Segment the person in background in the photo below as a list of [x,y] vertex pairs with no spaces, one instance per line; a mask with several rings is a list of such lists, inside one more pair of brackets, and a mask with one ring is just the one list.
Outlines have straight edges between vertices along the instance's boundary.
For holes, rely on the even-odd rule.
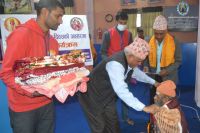
[[[116,26],[109,29],[107,30],[109,31],[104,32],[103,37],[103,41],[101,47],[101,54],[102,60],[103,60],[122,50],[133,41],[132,36],[132,34],[127,28],[128,15],[125,11],[121,11],[121,10],[117,12],[116,17],[117,24]],[[132,119],[128,118],[128,108],[129,108],[126,104],[122,102],[122,117],[123,121],[127,122],[129,125],[133,125],[134,123]]]
[[8,36],[7,41],[7,49],[6,49],[0,73],[0,79],[6,84],[8,91],[8,97],[9,109],[10,121],[13,133],[54,133],[54,125],[55,121],[54,112],[54,108],[52,100],[45,96],[38,93],[39,92],[30,93],[22,88],[24,87],[15,83],[14,73],[13,68],[15,61],[26,57],[37,57],[48,56],[58,54],[58,50],[59,46],[58,42],[50,35],[49,30],[56,30],[62,22],[62,17],[64,14],[64,7],[59,1],[55,0],[41,0],[36,4],[37,18],[35,19],[31,19],[19,26]]
[[[137,27],[137,34],[135,38],[139,38],[143,39],[148,42],[149,41],[145,40],[144,33],[144,31],[142,27]],[[137,66],[142,70],[143,68],[143,63],[142,61],[141,65]],[[137,82],[135,79],[135,84]],[[134,79],[133,78],[133,80],[134,80]]]
[[146,106],[142,103],[129,91],[128,87],[128,83],[131,79],[133,77],[142,82],[148,83],[157,87],[160,84],[153,79],[149,77],[142,71],[137,67],[145,59],[149,52],[149,47],[148,43],[144,39],[136,38],[133,43],[125,47],[125,49],[110,57],[100,62],[91,72],[89,76],[90,79],[87,85],[88,88],[86,93],[79,93],[78,96],[79,101],[87,118],[92,133],[120,133],[118,117],[116,105],[117,96],[130,107],[138,111],[143,111],[149,113],[153,113],[158,110],[156,105]]
[[159,106],[160,108],[160,110],[154,114],[154,118],[152,121],[153,126],[154,128],[152,130],[157,133],[167,132],[180,133],[188,133],[188,125],[184,114],[178,101],[176,97],[176,90],[175,92],[176,87],[175,83],[171,80],[166,80],[159,85],[156,90],[156,94],[154,98],[155,104]]
[[142,27],[137,27],[137,36],[135,37],[138,37],[142,39],[144,39],[144,32]]
[[128,14],[124,11],[118,11],[115,18],[117,22],[117,24],[116,26],[109,29],[107,30],[109,31],[104,32],[103,37],[103,39],[101,47],[101,54],[102,60],[103,60],[118,52],[122,50],[133,41],[132,36],[132,34],[127,28]]
[[144,31],[142,27],[137,27],[137,36],[135,37],[138,37],[145,40],[145,41],[149,42],[149,37],[148,36],[144,36]]
[[[144,70],[145,72],[156,73],[155,79],[160,82],[163,81],[167,80],[171,80],[177,83],[178,75],[178,69],[181,64],[182,60],[182,56],[181,51],[180,44],[168,33],[167,28],[167,21],[165,17],[161,15],[160,15],[156,17],[156,18],[153,25],[154,34],[151,38],[149,42],[150,48],[150,52],[148,57],[146,61],[145,59],[144,66]],[[153,98],[155,95],[156,90],[154,87],[152,90],[151,88],[150,101],[152,103],[154,102]]]

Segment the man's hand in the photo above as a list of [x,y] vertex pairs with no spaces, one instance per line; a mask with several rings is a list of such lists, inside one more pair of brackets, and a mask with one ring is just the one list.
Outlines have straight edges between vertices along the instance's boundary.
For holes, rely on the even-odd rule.
[[159,111],[160,107],[154,104],[152,104],[152,105],[144,107],[143,110],[144,112],[149,113],[155,114],[155,113]]
[[164,69],[160,71],[159,75],[162,76],[167,76],[168,75],[168,71],[165,69]]
[[154,86],[157,88],[160,84],[159,82],[155,82]]

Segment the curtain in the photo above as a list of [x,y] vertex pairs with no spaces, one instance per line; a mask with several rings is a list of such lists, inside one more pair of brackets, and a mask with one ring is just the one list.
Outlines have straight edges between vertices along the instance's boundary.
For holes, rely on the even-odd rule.
[[128,20],[127,25],[128,29],[132,34],[133,40],[136,35],[137,35],[136,28],[136,19],[138,10],[136,9],[123,9],[123,11],[126,11],[128,15]]
[[127,25],[129,30],[132,34],[133,39],[137,34],[136,29],[136,20],[137,14],[128,14],[128,20]]
[[149,13],[142,13],[141,18],[141,24],[144,30],[144,35],[151,37],[153,34],[153,27],[152,29],[154,21],[157,16],[163,14],[160,12],[151,12]]
[[141,20],[141,25],[144,30],[144,35],[150,37],[153,35],[153,24],[155,19],[158,15],[162,15],[163,14],[162,9],[163,11],[162,7],[147,7],[149,8],[144,8],[142,9]]

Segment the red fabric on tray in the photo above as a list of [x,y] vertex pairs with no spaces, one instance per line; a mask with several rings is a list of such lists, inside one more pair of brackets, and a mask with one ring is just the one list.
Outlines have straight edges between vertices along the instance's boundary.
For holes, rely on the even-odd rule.
[[83,92],[83,93],[87,91],[87,86],[86,82],[90,79],[89,78],[83,77],[84,78],[77,77],[75,73],[72,73],[68,74],[59,78],[56,78],[52,79],[45,83],[41,85],[32,85],[22,86],[22,88],[32,93],[35,91],[39,92],[39,93],[44,95],[50,98],[54,95],[59,101],[63,103],[67,99],[68,95],[73,96],[78,91]]
[[58,100],[63,103],[66,99],[68,95],[73,96],[77,91],[86,92],[87,89],[86,84],[87,80],[88,82],[88,78],[84,78],[89,74],[89,71],[85,68],[84,67],[84,59],[80,54],[80,58],[78,58],[79,56],[71,54],[61,55],[50,57],[51,56],[39,57],[30,57],[19,60],[16,61],[14,66],[13,68],[16,82],[17,82],[22,85],[22,89],[24,89],[31,93],[35,92],[36,91],[50,98],[54,95],[55,95]]

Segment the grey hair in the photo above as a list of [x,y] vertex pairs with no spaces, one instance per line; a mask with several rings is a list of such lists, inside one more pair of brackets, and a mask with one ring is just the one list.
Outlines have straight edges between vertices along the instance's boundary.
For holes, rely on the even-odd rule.
[[132,52],[132,50],[127,47],[124,48],[125,55],[133,55]]

